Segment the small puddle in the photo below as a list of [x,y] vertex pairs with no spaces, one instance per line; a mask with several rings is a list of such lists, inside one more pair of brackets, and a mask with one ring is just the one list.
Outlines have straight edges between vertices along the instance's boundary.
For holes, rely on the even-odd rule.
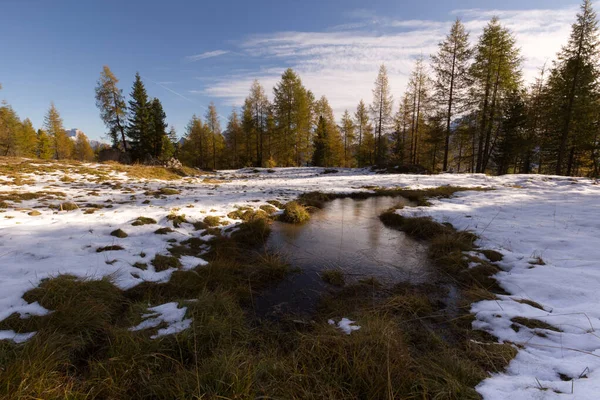
[[399,204],[411,205],[408,200],[398,197],[372,197],[365,199],[337,199],[326,203],[325,208],[312,214],[310,222],[300,225],[287,224],[278,222],[273,223],[272,232],[267,243],[268,249],[279,253],[286,257],[292,266],[301,269],[301,272],[291,274],[282,282],[275,287],[264,292],[255,302],[256,313],[261,316],[276,316],[280,314],[309,314],[315,311],[315,307],[321,294],[332,287],[322,281],[319,272],[330,269],[338,269],[343,273],[347,283],[353,283],[361,279],[373,277],[388,287],[399,282],[424,283],[436,276],[427,258],[427,246],[423,243],[416,241],[400,231],[388,228],[379,219],[379,215],[386,210]]

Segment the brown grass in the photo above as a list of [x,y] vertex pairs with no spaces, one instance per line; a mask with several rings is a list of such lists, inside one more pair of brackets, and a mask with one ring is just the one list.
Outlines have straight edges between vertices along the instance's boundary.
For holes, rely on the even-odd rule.
[[128,237],[128,234],[124,231],[122,229],[118,229],[111,232],[110,235],[119,238],[124,238]]
[[280,220],[284,222],[296,224],[304,223],[310,219],[310,215],[304,206],[297,202],[292,201],[288,203],[284,206],[284,213],[280,216]]
[[152,224],[156,224],[158,222],[157,221],[151,218],[141,216],[137,218],[132,222],[132,226],[139,226]]
[[345,285],[345,279],[341,270],[335,270],[324,270],[320,272],[321,279],[325,282],[331,285],[341,287]]

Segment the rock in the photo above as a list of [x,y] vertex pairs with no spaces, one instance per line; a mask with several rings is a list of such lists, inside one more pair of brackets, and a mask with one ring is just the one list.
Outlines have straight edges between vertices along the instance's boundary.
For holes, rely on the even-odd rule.
[[167,168],[172,169],[177,169],[182,168],[182,163],[178,160],[177,159],[172,157],[172,158],[165,162],[164,166]]

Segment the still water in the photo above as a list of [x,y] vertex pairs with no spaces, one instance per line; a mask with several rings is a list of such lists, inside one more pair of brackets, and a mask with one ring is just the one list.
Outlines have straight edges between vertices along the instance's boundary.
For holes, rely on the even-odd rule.
[[402,232],[388,228],[378,218],[381,213],[398,204],[410,205],[407,200],[397,197],[373,197],[366,199],[339,199],[326,203],[325,208],[312,214],[310,221],[301,225],[297,225],[275,222],[267,244],[269,250],[278,252],[284,256],[292,266],[301,269],[299,273],[290,274],[288,278],[272,289],[267,291],[256,300],[256,309],[259,314],[275,316],[280,313],[310,313],[314,308],[319,297],[328,287],[321,278],[318,272],[329,269],[339,269],[344,275],[348,284],[365,278],[374,277],[380,282],[389,286],[402,280],[417,284],[426,282],[433,275],[433,270],[428,264],[425,245],[408,237]]

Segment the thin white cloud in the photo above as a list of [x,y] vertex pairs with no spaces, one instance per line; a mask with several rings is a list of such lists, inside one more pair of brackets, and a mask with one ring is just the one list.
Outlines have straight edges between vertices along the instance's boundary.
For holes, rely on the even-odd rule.
[[192,61],[192,62],[210,58],[218,57],[219,56],[229,53],[229,51],[223,50],[217,50],[213,51],[210,51],[195,55],[187,56],[184,58],[188,61]]
[[345,14],[355,20],[345,25],[339,25],[322,32],[301,32],[293,31],[247,36],[238,45],[243,55],[271,66],[257,71],[236,71],[208,82],[203,89],[196,92],[211,97],[219,98],[232,105],[241,106],[254,79],[258,79],[269,94],[285,68],[291,67],[298,72],[304,84],[318,97],[326,94],[338,117],[346,109],[354,109],[359,100],[371,101],[373,84],[380,64],[384,63],[388,69],[390,84],[397,100],[405,89],[415,59],[421,55],[427,59],[431,54],[436,52],[438,43],[447,33],[455,17],[461,18],[470,32],[470,40],[474,44],[492,16],[498,16],[502,24],[513,32],[524,58],[523,73],[526,82],[531,82],[545,62],[554,58],[561,45],[566,43],[577,9],[576,5],[552,10],[541,9],[529,10],[459,10],[452,12],[447,21],[417,20],[397,20],[381,17],[364,10]]

